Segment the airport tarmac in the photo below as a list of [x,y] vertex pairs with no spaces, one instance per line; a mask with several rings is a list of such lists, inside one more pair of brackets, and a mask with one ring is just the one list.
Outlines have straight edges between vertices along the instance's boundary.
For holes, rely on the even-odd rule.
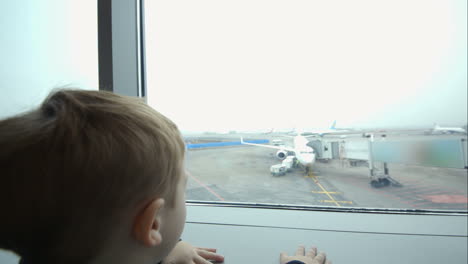
[[[434,209],[467,211],[468,207],[467,182],[467,170],[442,168],[423,167],[398,164],[389,164],[390,176],[401,183],[401,187],[388,186],[381,188],[375,188],[370,185],[369,171],[367,167],[351,167],[347,161],[333,160],[326,163],[316,162],[313,168],[313,176],[306,176],[302,169],[297,168],[283,176],[272,176],[269,170],[271,165],[281,163],[275,156],[276,150],[252,146],[235,146],[187,150],[186,168],[190,173],[186,195],[186,200],[239,202],[293,205],[379,208],[414,209]],[[227,141],[232,136],[226,136],[218,139]],[[207,141],[214,140],[210,137]]]

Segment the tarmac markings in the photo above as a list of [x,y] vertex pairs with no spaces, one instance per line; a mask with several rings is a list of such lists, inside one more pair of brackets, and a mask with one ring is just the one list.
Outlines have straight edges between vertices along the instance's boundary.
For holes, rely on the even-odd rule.
[[338,192],[327,191],[319,181],[318,182],[317,176],[311,175],[308,176],[304,176],[310,178],[311,178],[316,185],[322,190],[320,191],[310,191],[313,193],[325,194],[329,199],[330,200],[319,200],[319,202],[326,203],[334,203],[336,206],[341,207],[341,204],[353,204],[353,202],[351,201],[340,201],[335,199],[331,194],[341,194]]
[[331,194],[342,194],[339,192],[330,192],[316,191],[312,191],[312,193],[317,193],[328,194],[326,193]]
[[465,193],[443,186],[439,186],[409,179],[402,180],[403,187],[388,187],[377,189],[368,186],[366,187],[348,179],[342,179],[347,181],[350,184],[365,190],[385,196],[404,203],[413,208],[438,209],[464,209],[468,208],[468,198]]
[[209,192],[219,199],[219,200],[224,201],[226,200],[217,193],[202,182],[195,177],[190,173],[189,176],[201,186],[203,187]]
[[320,202],[325,203],[336,203],[334,202],[348,204],[353,204],[353,202],[351,201],[340,201],[332,200],[334,201],[330,200],[320,200]]
[[466,193],[461,192],[458,190],[454,190],[450,188],[438,186],[433,184],[426,184],[422,182],[415,183],[414,180],[412,183],[415,185],[409,185],[411,181],[410,179],[407,184],[409,188],[401,190],[396,191],[395,194],[400,196],[406,199],[416,206],[420,208],[456,209],[460,209],[467,208],[468,200]]

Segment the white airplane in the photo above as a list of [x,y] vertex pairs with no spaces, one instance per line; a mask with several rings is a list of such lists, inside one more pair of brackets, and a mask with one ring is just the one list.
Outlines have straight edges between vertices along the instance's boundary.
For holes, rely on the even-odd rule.
[[433,128],[432,131],[433,133],[437,132],[444,133],[462,133],[466,134],[467,133],[466,130],[460,127],[442,127],[435,123]]
[[303,131],[308,134],[309,134],[322,136],[328,134],[341,133],[350,131],[349,129],[337,128],[336,127],[336,119],[328,129],[308,129]]
[[305,136],[299,134],[293,138],[293,147],[281,146],[268,145],[262,144],[251,143],[243,141],[243,139],[241,136],[241,144],[249,145],[268,148],[277,149],[276,157],[281,160],[283,160],[287,157],[289,153],[293,153],[299,163],[304,167],[307,174],[311,173],[311,166],[315,163],[316,155],[314,151],[311,147],[307,145],[308,141]]

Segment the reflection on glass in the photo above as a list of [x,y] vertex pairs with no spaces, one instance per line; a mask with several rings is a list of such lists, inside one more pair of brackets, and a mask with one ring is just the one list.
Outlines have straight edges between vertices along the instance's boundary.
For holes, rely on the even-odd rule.
[[466,211],[468,202],[466,170],[467,162],[467,75],[467,9],[464,1],[394,1],[390,3],[362,1],[243,1],[225,2],[205,1],[147,1],[146,6],[146,44],[149,104],[175,121],[183,132],[188,148],[188,169],[193,175],[189,181],[187,200],[225,201],[323,206],[459,210]]

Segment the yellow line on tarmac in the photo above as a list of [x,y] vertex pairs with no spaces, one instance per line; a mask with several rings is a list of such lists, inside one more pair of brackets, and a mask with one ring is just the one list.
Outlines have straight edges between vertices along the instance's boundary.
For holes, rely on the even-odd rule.
[[340,201],[332,200],[334,201],[328,200],[323,200],[319,201],[322,202],[337,203],[335,202],[342,203],[351,204],[354,202],[350,201]]
[[315,181],[315,182],[322,190],[330,199],[332,203],[333,202],[339,207],[341,206],[325,189],[318,181]]
[[328,192],[319,182],[316,176],[311,173],[308,175],[304,177],[308,177],[312,179],[313,179],[314,182],[321,188],[322,192],[318,192],[318,193],[322,193],[327,195],[330,198],[331,202],[335,203],[338,207],[342,207],[341,206],[330,194],[331,193],[336,193],[334,192]]
[[322,178],[322,176],[318,176],[312,174],[304,176],[306,178],[310,178],[315,179]]
[[311,191],[314,193],[320,193],[327,194],[325,193],[334,194],[341,194],[338,192],[329,192],[315,191]]

